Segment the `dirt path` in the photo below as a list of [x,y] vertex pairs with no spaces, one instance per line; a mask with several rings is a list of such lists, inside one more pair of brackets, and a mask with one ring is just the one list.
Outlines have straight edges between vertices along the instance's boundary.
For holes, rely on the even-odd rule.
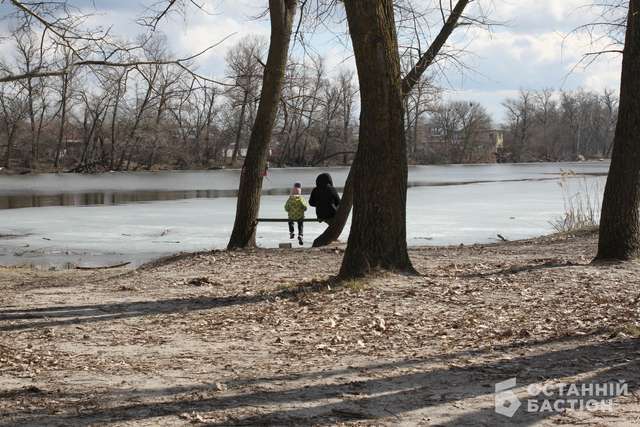
[[[236,253],[216,252],[185,257],[138,270],[45,272],[17,269],[0,269],[0,426],[29,425],[246,425],[511,425],[518,424],[633,425],[640,421],[639,390],[640,264],[589,265],[595,249],[595,237],[586,235],[467,247],[412,249],[411,256],[422,277],[383,274],[369,281],[356,281],[338,286],[327,281],[338,268],[343,250],[262,250]],[[516,394],[524,399],[528,384],[583,381],[601,383],[626,380],[630,394],[615,400],[613,411],[565,411],[561,413],[530,414],[521,408],[512,419],[494,412],[494,384],[517,376]]]

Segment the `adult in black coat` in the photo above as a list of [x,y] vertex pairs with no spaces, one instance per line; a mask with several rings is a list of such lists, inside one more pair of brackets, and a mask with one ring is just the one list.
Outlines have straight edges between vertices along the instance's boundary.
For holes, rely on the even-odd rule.
[[334,218],[341,200],[336,190],[333,185],[332,177],[327,173],[321,173],[316,179],[316,187],[312,190],[309,201],[310,205],[315,207],[318,220],[330,224]]

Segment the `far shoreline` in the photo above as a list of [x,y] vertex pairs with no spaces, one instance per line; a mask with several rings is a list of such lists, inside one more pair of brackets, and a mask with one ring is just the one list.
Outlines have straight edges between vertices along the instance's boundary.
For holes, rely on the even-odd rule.
[[[184,169],[167,167],[167,168],[160,167],[149,170],[143,169],[121,170],[108,170],[92,172],[76,172],[72,170],[65,170],[57,171],[52,168],[37,169],[21,168],[16,168],[12,169],[0,167],[0,177],[7,176],[15,177],[19,176],[56,175],[77,175],[86,176],[105,175],[117,173],[135,174],[154,173],[165,173],[169,172],[176,173],[210,172],[219,171],[240,171],[243,166],[216,166],[207,168],[194,168]],[[453,163],[424,164],[410,163],[408,168],[415,167],[439,167],[456,166],[463,167],[501,165],[509,166],[520,165],[561,164],[584,164],[610,162],[610,158],[600,158],[596,159],[563,161],[537,161],[519,162]],[[269,167],[269,170],[321,169],[349,169],[352,165],[308,166],[295,166]]]

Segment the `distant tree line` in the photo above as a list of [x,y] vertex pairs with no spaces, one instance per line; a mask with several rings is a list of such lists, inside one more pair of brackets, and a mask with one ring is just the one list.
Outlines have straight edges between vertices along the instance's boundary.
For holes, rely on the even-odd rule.
[[[618,98],[611,89],[597,92],[580,89],[573,91],[556,91],[549,89],[535,91],[522,89],[517,96],[503,101],[505,116],[504,124],[496,124],[485,108],[477,102],[461,101],[443,101],[440,92],[432,90],[433,95],[422,108],[417,128],[411,120],[406,120],[409,157],[414,162],[432,164],[497,162],[567,161],[608,158],[611,154],[618,112]],[[417,107],[406,108],[409,113]]]
[[[68,170],[87,172],[106,170],[145,170],[157,168],[203,168],[241,164],[258,108],[263,75],[266,40],[249,35],[230,48],[226,57],[226,78],[224,82],[216,82],[195,77],[186,70],[164,62],[168,56],[165,37],[157,34],[144,42],[139,64],[131,67],[107,67],[77,68],[60,76],[27,78],[0,83],[0,166],[13,169]],[[331,163],[349,164],[353,156],[357,123],[354,117],[357,88],[353,72],[344,70],[329,73],[322,57],[316,56],[303,61],[293,57],[288,60],[285,83],[280,99],[270,159],[277,166]],[[50,51],[40,51],[40,42],[27,25],[13,31],[14,56],[8,62],[6,57],[0,67],[28,72],[43,61],[63,61],[71,55],[60,47]]]
[[521,90],[517,97],[506,100],[503,104],[506,110],[506,122],[504,126],[504,147],[498,152],[499,160],[512,162],[535,161],[570,161],[582,159],[610,157],[618,113],[618,98],[611,89],[599,93],[583,90],[555,92],[549,89],[537,91]]
[[[85,172],[112,170],[190,169],[241,165],[246,154],[260,99],[268,40],[249,35],[230,47],[226,56],[226,73],[223,82],[200,78],[170,62],[166,38],[156,32],[153,37],[140,41],[135,65],[114,67],[102,66],[71,68],[61,75],[28,77],[0,83],[0,166],[11,169],[66,170]],[[548,89],[537,91],[521,90],[518,96],[505,101],[506,122],[497,126],[482,104],[464,101],[443,101],[443,92],[434,82],[433,76],[424,73],[403,100],[404,123],[408,160],[415,163],[451,163],[557,161],[609,157],[616,123],[618,99],[611,90],[598,93],[583,90],[555,92]],[[358,82],[353,72],[347,69],[329,70],[323,57],[305,54],[304,59],[289,54],[268,156],[271,166],[351,165],[357,147],[360,107]],[[42,68],[44,63],[70,64],[75,53],[67,46],[59,44],[44,49],[29,20],[24,18],[12,32],[13,54],[0,62],[2,70],[17,70],[25,75]],[[415,66],[417,59],[410,55],[402,59],[401,67],[406,74]]]

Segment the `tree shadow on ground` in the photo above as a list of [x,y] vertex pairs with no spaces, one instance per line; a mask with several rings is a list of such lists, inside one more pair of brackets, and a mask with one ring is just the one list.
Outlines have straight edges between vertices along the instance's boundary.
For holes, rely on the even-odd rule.
[[0,322],[14,321],[18,320],[24,322],[16,323],[0,324],[0,331],[13,331],[56,326],[75,325],[124,319],[161,314],[170,314],[188,311],[210,310],[235,305],[256,303],[263,300],[263,296],[232,296],[216,298],[206,297],[169,299],[148,301],[89,305],[59,306],[21,310],[0,310]]
[[573,261],[561,261],[552,260],[541,263],[525,265],[516,265],[503,269],[484,272],[470,273],[459,275],[463,278],[483,278],[501,275],[507,275],[551,269],[570,267],[587,267],[591,265],[589,264],[572,262]]
[[302,282],[295,285],[269,292],[265,292],[249,295],[243,294],[219,297],[211,297],[203,296],[191,298],[180,298],[144,301],[85,305],[66,305],[36,308],[0,310],[0,331],[16,331],[37,328],[85,324],[163,314],[173,314],[188,311],[200,311],[218,309],[231,306],[255,304],[276,299],[297,299],[313,293],[334,291],[345,285],[333,278],[327,280]]
[[[321,372],[319,381],[263,390],[259,387],[231,387],[228,392],[198,396],[197,393],[212,386],[202,385],[135,391],[128,394],[118,390],[110,390],[98,395],[93,399],[103,404],[94,404],[78,409],[77,401],[65,403],[69,396],[52,392],[57,408],[5,412],[5,420],[0,422],[0,426],[19,425],[75,425],[84,426],[106,423],[127,423],[151,420],[158,417],[197,413],[209,418],[208,425],[322,425],[367,420],[393,423],[402,422],[409,412],[422,411],[427,417],[430,409],[451,410],[452,420],[445,425],[532,425],[553,414],[529,414],[521,410],[512,419],[494,413],[492,405],[485,405],[481,409],[463,410],[471,398],[492,398],[494,384],[516,376],[520,387],[550,379],[593,373],[587,380],[594,382],[627,381],[630,392],[636,390],[640,379],[637,357],[640,347],[639,340],[630,339],[623,341],[608,341],[578,345],[571,348],[520,355],[516,357],[473,363],[463,367],[457,365],[429,367],[424,361],[403,361],[380,365],[362,365],[358,370],[371,373],[354,377],[336,376],[336,372]],[[262,378],[259,383],[269,383],[274,379]]]

